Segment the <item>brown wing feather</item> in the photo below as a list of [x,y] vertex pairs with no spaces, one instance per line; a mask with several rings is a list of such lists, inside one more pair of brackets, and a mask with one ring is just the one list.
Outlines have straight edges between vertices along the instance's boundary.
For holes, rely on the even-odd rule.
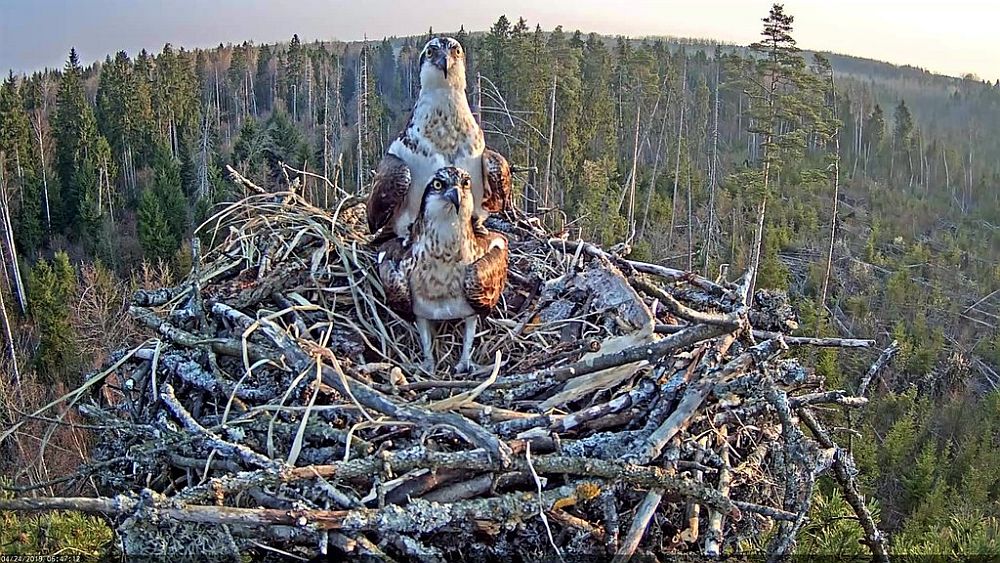
[[386,242],[379,247],[377,270],[386,298],[387,304],[396,311],[405,315],[412,314],[412,300],[409,279],[409,262],[406,258],[406,250],[403,246],[401,239],[395,238]]
[[411,186],[411,176],[409,168],[404,161],[392,154],[386,154],[381,161],[375,175],[372,192],[367,203],[367,218],[370,233],[374,234],[393,219]]
[[[508,266],[508,255],[507,240],[501,235],[492,232],[488,235],[478,236],[476,241],[485,252],[481,258],[467,266],[464,286],[465,296],[471,307],[479,314],[487,314],[495,307],[500,298],[506,283]],[[489,249],[491,242],[502,241],[500,245]]]
[[512,193],[512,186],[511,171],[508,161],[499,152],[487,147],[482,155],[484,182],[483,209],[494,214],[506,208]]

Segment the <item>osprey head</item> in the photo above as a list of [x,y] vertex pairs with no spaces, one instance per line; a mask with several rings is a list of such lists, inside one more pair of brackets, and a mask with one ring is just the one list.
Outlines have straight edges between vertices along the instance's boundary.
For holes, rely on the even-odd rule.
[[471,177],[468,172],[457,167],[449,166],[437,170],[425,189],[421,206],[421,214],[430,219],[460,218],[467,223],[471,218],[473,203],[471,189]]
[[436,37],[426,43],[420,57],[420,70],[421,86],[425,88],[442,87],[455,88],[464,90],[466,85],[465,71],[465,53],[460,43],[455,39],[448,37]]

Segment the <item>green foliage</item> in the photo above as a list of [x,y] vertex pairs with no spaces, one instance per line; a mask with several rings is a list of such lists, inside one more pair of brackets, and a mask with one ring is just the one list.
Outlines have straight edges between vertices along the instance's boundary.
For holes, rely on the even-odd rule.
[[[34,556],[58,553],[71,556],[83,556],[89,558],[104,558],[110,556],[113,547],[114,534],[101,518],[86,515],[78,512],[58,511],[37,514],[0,511],[0,553],[11,556]],[[0,499],[13,499],[13,495],[2,488],[11,485],[7,479],[0,479]]]
[[[808,520],[797,537],[795,554],[805,556],[813,555],[834,556],[841,558],[867,557],[870,553],[860,540],[864,539],[864,533],[854,514],[853,510],[842,496],[839,488],[823,482],[813,497]],[[867,499],[867,507],[876,523],[880,517],[879,507],[875,499]]]
[[62,383],[72,387],[79,377],[79,370],[82,365],[76,343],[76,334],[70,321],[70,305],[76,291],[76,274],[65,252],[57,252],[51,264],[43,259],[38,261],[32,269],[28,278],[29,304],[31,315],[39,330],[39,345],[35,356],[36,372],[43,380],[51,384]]
[[[992,541],[1000,496],[997,400],[972,360],[1000,366],[1000,333],[992,329],[995,299],[965,310],[1000,285],[1000,217],[995,188],[1000,182],[1000,88],[842,56],[815,57],[808,67],[792,36],[793,19],[783,6],[774,6],[752,51],[685,42],[612,38],[555,28],[550,34],[522,19],[501,17],[487,34],[458,32],[467,53],[470,102],[479,102],[474,77],[482,75],[483,122],[488,142],[516,165],[536,169],[515,178],[517,204],[562,209],[544,215],[548,225],[608,246],[626,236],[636,117],[640,125],[636,174],[637,234],[632,257],[684,268],[687,182],[690,178],[695,248],[708,248],[709,275],[726,262],[732,279],[746,268],[756,229],[758,204],[766,194],[767,203],[758,286],[787,288],[801,311],[802,333],[897,339],[902,351],[871,385],[869,406],[852,416],[853,450],[867,498],[877,498],[895,547],[917,553],[960,551]],[[273,166],[279,159],[315,171],[343,156],[339,186],[364,192],[364,180],[404,121],[418,87],[417,60],[423,36],[348,45],[336,43],[242,44],[189,52],[166,45],[159,55],[118,53],[86,69],[72,52],[65,69],[6,79],[0,92],[0,165],[21,259],[42,255],[48,242],[68,245],[128,272],[138,254],[187,270],[189,217],[202,222],[215,204],[242,195],[242,188],[223,180],[222,162],[268,189],[283,181]],[[61,358],[73,359],[67,306],[51,263],[39,262],[28,276],[32,318],[42,340],[36,360],[49,378],[72,378]],[[856,525],[842,517],[843,501],[824,487],[800,548],[854,554]],[[850,389],[875,356],[822,350],[798,352],[831,386]],[[832,212],[834,151],[839,155],[840,202],[827,303],[815,303],[823,283]],[[47,233],[44,193],[55,221]],[[367,121],[359,127],[358,107],[367,107]],[[362,66],[369,81],[358,83]]]
[[580,182],[583,197],[577,209],[577,214],[581,219],[585,231],[589,240],[593,240],[604,244],[611,244],[622,239],[626,227],[624,219],[615,211],[607,208],[607,201],[613,192],[611,188],[606,165],[596,162],[584,161]]
[[80,182],[93,180],[91,176],[81,169],[95,148],[97,132],[93,110],[86,98],[83,86],[82,70],[75,50],[71,50],[60,84],[53,123],[56,146],[56,169],[62,188],[60,205],[54,207],[61,209],[61,213],[52,218],[60,227],[71,229],[76,235],[81,224],[81,212],[88,185]]
[[760,266],[757,277],[759,287],[782,289],[788,290],[790,271],[781,261],[779,257],[780,251],[790,238],[788,231],[784,228],[776,228],[765,229],[764,247],[762,251]]
[[158,196],[153,190],[145,190],[141,197],[138,212],[138,235],[140,244],[146,257],[151,260],[167,260],[177,248],[177,239],[171,230],[165,217],[162,205]]
[[271,141],[267,130],[260,127],[255,119],[249,118],[244,121],[234,145],[233,156],[244,175],[255,176],[263,172],[265,161],[265,152]]

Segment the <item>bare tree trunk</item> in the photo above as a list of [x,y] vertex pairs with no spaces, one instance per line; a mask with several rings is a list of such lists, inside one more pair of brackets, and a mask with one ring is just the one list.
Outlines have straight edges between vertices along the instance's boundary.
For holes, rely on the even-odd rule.
[[[834,188],[830,226],[830,239],[824,277],[819,304],[820,311],[826,311],[826,301],[832,268],[832,264],[835,242],[839,201],[840,128],[838,127],[834,130],[835,156],[833,164]],[[833,71],[830,70],[830,86],[833,98],[833,105],[834,117],[836,117],[836,92]],[[817,323],[816,336],[820,336],[820,325]]]
[[743,132],[743,96],[739,94],[738,99],[737,123],[736,138],[737,143],[741,139]]
[[481,73],[477,72],[476,77],[475,104],[475,115],[477,123],[481,129],[483,124],[482,117],[482,94]]
[[717,189],[719,124],[719,110],[720,100],[719,95],[721,68],[721,62],[716,59],[716,74],[714,100],[712,150],[710,169],[709,215],[706,230],[706,234],[703,267],[703,275],[708,277],[709,260],[713,241],[715,217],[715,194]]
[[208,160],[209,156],[208,149],[209,125],[208,116],[206,115],[203,123],[201,159],[199,170],[199,187],[197,197],[199,199],[204,198],[208,193]]
[[2,290],[0,290],[0,317],[2,317],[2,321],[12,368],[14,389],[20,390],[20,375],[16,350],[9,318],[7,314],[6,306]]
[[550,108],[550,122],[545,180],[545,185],[542,197],[542,207],[548,207],[548,204],[551,191],[551,170],[553,149],[554,133],[555,107],[555,98],[557,83],[557,78],[554,73],[551,95]]
[[864,122],[865,116],[864,101],[863,98],[859,100],[859,110],[857,119],[858,124],[855,141],[855,156],[851,178],[855,177],[857,173],[858,162],[860,159],[863,149],[862,142],[864,131]]
[[5,257],[6,266],[10,269],[10,283],[12,292],[17,300],[20,314],[24,315],[27,311],[27,300],[18,262],[17,252],[14,244],[13,233],[9,210],[9,201],[6,178],[3,174],[4,168],[4,155],[0,152],[0,219],[3,225],[4,233],[4,245],[9,256],[9,260]]
[[636,117],[634,135],[634,143],[633,158],[629,191],[629,205],[627,213],[627,218],[628,230],[626,238],[626,242],[631,243],[635,235],[635,192],[639,146],[639,136],[641,107],[637,99],[636,110]]
[[357,170],[358,175],[357,182],[357,189],[356,193],[361,193],[363,187],[364,151],[363,142],[367,129],[366,116],[367,118],[367,98],[368,94],[367,89],[367,46],[363,46],[359,60],[359,68],[358,77],[359,83],[358,90],[358,142],[357,159],[358,157]]
[[43,185],[43,199],[46,223],[46,231],[51,233],[51,217],[48,188],[46,166],[43,137],[41,116],[36,113],[36,120],[31,121],[33,127],[35,131],[39,149],[39,162],[42,175]]
[[681,155],[681,145],[684,122],[684,118],[686,102],[686,86],[687,64],[686,57],[682,73],[681,87],[680,106],[676,143],[676,152],[674,178],[673,189],[671,201],[671,214],[669,226],[667,248],[672,250],[675,225],[676,203],[678,191],[680,159]]
[[670,105],[670,92],[668,92],[666,107],[664,108],[660,131],[658,136],[656,152],[648,191],[644,209],[644,215],[640,232],[640,237],[644,236],[648,221],[649,215],[649,211],[652,201],[652,197],[656,189],[656,184],[658,176],[659,166],[662,154],[663,143],[666,135],[666,127],[669,114],[667,110]]
[[968,167],[967,170],[967,192],[966,197],[963,198],[963,203],[962,207],[963,213],[967,213],[968,204],[971,203],[973,187],[973,147],[972,132],[970,129],[969,138]]
[[[324,109],[323,132],[323,176],[329,179],[330,143],[329,140],[329,122],[330,118],[329,111],[329,69],[328,65],[324,65],[325,78],[324,81]],[[323,183],[324,189],[324,195],[323,204],[324,208],[329,208],[329,184]]]
[[950,181],[950,175],[947,157],[945,147],[943,142],[942,145],[942,158],[945,174],[946,185],[946,189],[951,195],[953,202],[957,203],[957,199],[955,191]]
[[747,306],[752,306],[756,282],[759,271],[761,250],[763,241],[767,200],[769,188],[771,155],[771,147],[775,132],[776,109],[775,102],[777,83],[772,76],[767,96],[768,114],[768,124],[762,149],[763,171],[762,183],[763,191],[757,214],[757,225],[749,270],[751,281],[747,299]]
[[893,140],[891,147],[890,154],[890,165],[889,169],[888,178],[889,182],[892,182],[894,175],[894,167],[896,148],[896,140],[894,135]]
[[729,256],[730,262],[735,262],[736,256],[736,251],[735,253],[737,238],[737,217],[736,206],[734,205],[731,212],[731,224],[730,245],[730,251]]
[[221,93],[219,75],[218,69],[216,66],[215,71],[215,92],[214,107],[216,115],[217,127],[221,132],[221,100],[220,102]]
[[686,190],[687,194],[687,271],[693,271],[693,208],[692,187],[691,174],[689,169],[687,176]]

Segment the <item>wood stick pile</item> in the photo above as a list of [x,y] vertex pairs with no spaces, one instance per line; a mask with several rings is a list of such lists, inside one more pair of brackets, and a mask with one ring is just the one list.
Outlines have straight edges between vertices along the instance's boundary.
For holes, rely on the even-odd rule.
[[[201,227],[192,274],[182,286],[137,292],[130,314],[150,330],[147,342],[114,355],[105,371],[92,376],[71,401],[97,433],[92,462],[76,476],[96,484],[104,497],[23,498],[0,502],[0,509],[72,508],[111,515],[128,555],[256,554],[366,556],[381,560],[530,560],[587,555],[623,560],[645,553],[788,553],[805,519],[815,478],[832,467],[852,504],[857,497],[852,463],[810,412],[819,405],[864,406],[866,399],[824,387],[821,379],[787,355],[793,346],[871,346],[870,341],[786,337],[797,323],[782,292],[749,291],[750,275],[731,282],[624,259],[588,243],[548,237],[535,221],[521,217],[491,218],[489,225],[508,234],[511,252],[509,283],[498,310],[481,323],[474,360],[486,368],[468,377],[450,374],[461,343],[461,327],[444,323],[435,341],[436,373],[422,373],[416,331],[385,306],[364,221],[364,200],[345,196],[330,210],[317,209],[293,192],[253,195],[222,210]],[[873,523],[868,539],[874,552],[885,551]]]

